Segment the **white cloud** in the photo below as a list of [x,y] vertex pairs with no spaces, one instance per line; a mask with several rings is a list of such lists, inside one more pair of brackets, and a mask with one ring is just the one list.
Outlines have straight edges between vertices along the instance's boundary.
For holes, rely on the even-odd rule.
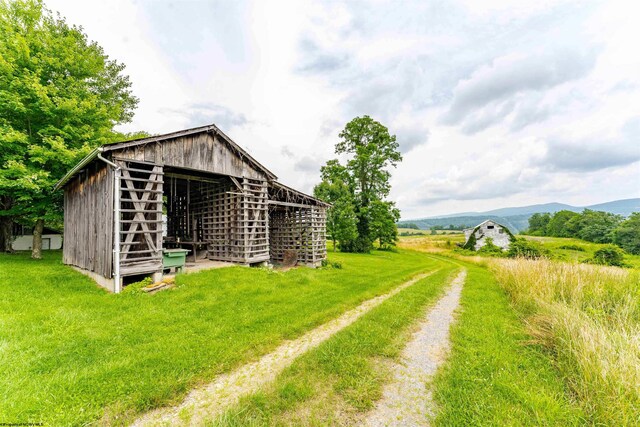
[[586,139],[570,140],[556,139],[548,141],[545,156],[541,159],[539,164],[544,167],[553,170],[592,171],[627,165],[640,161],[640,115],[628,120],[614,136],[600,135],[591,135]]
[[133,122],[122,127],[123,131],[142,130],[161,134],[212,120],[288,184],[310,192],[319,179],[319,166],[335,156],[333,148],[343,125],[356,115],[371,114],[396,134],[405,159],[393,173],[393,195],[406,218],[551,201],[584,204],[640,196],[637,154],[637,128],[630,130],[640,109],[640,63],[637,52],[639,4],[623,1],[549,1],[523,2],[493,1],[426,2],[419,0],[395,1],[340,1],[332,2],[253,0],[236,2],[198,1],[194,2],[117,0],[105,2],[49,0],[46,5],[80,26],[114,58],[126,64],[136,94],[141,100]]
[[498,123],[513,111],[518,95],[547,90],[559,85],[585,76],[595,65],[595,50],[582,51],[578,49],[557,49],[536,54],[532,52],[511,54],[498,58],[476,70],[469,78],[458,83],[454,90],[453,101],[447,111],[442,117],[442,123],[450,125],[463,124],[463,128],[472,133]]

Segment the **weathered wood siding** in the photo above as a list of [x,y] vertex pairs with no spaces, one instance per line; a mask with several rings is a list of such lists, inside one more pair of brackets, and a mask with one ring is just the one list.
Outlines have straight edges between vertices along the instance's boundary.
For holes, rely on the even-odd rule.
[[93,162],[87,169],[76,176],[65,186],[64,197],[64,230],[63,263],[73,265],[94,272],[108,278],[112,278],[113,236],[113,184],[114,178],[112,169],[102,162]]
[[317,265],[326,258],[326,208],[318,206],[310,206],[306,208],[277,206],[269,211],[269,227],[270,251],[271,259],[275,264],[283,261],[285,250],[296,250],[298,263],[309,265]]
[[225,141],[211,133],[201,133],[176,138],[159,142],[153,142],[143,145],[117,149],[112,151],[114,158],[128,159],[149,162],[163,165],[203,171],[242,178],[266,180],[265,174],[254,167],[231,148]]
[[243,179],[239,184],[241,189],[229,182],[221,186],[215,187],[211,186],[203,196],[200,212],[203,223],[203,240],[208,243],[208,257],[212,260],[229,261],[250,264],[269,260],[268,214],[267,207],[267,181]]

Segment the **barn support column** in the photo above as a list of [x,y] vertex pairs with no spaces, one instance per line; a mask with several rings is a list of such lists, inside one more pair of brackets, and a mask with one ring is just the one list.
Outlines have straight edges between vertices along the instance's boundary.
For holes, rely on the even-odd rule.
[[114,292],[119,294],[122,288],[122,283],[120,271],[120,234],[119,232],[121,228],[120,197],[121,187],[121,171],[120,167],[116,167],[114,175],[114,230],[116,231],[114,234],[114,246],[113,253],[114,265],[113,269],[114,273]]
[[114,183],[113,187],[114,213],[114,220],[113,253],[113,268],[114,290],[115,293],[120,293],[122,288],[122,283],[120,275],[120,233],[118,232],[120,229],[120,187],[121,167],[103,157],[100,153],[102,150],[99,152],[96,157],[114,168]]

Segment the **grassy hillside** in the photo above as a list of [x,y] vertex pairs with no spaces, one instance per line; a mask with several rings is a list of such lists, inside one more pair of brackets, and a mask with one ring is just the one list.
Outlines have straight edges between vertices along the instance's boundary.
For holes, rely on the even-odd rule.
[[[533,236],[520,236],[530,240],[535,241],[541,244],[544,248],[548,250],[552,258],[559,261],[576,262],[582,262],[593,257],[594,252],[605,245],[601,244],[593,243],[578,239],[570,238],[542,237]],[[627,265],[640,269],[640,255],[625,254],[624,260]]]

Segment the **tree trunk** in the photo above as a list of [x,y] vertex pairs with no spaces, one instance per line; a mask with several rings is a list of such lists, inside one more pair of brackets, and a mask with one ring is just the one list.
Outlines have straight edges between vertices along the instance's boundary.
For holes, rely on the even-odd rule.
[[32,255],[31,256],[32,259],[42,259],[42,237],[44,225],[44,219],[40,218],[36,220],[36,222],[33,233]]
[[3,216],[0,219],[0,252],[12,253],[13,251],[12,244],[13,240],[12,229],[13,222],[11,217]]
[[[0,217],[0,251],[5,252],[13,252],[12,244],[13,242],[13,217],[8,215],[4,215]],[[7,196],[0,196],[0,210],[4,211],[8,211],[12,208],[13,204],[13,199]]]

